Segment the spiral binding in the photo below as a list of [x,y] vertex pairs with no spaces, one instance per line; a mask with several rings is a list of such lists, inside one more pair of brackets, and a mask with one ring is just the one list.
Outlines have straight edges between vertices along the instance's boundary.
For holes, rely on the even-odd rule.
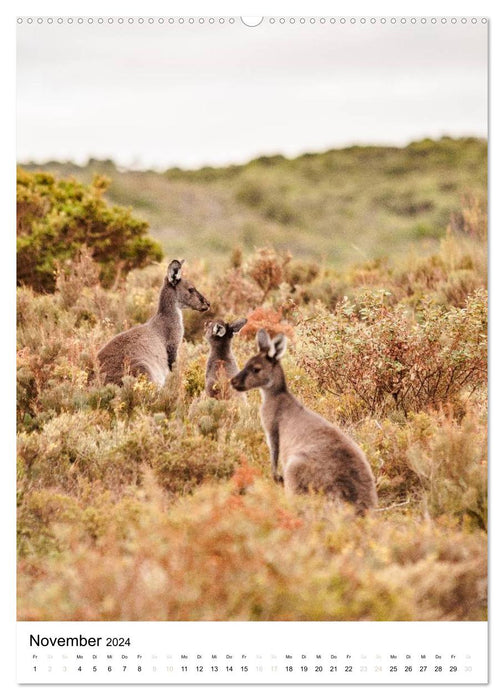
[[[241,17],[101,17],[17,17],[17,24],[55,24],[59,25],[108,24],[131,25],[135,24],[144,25],[163,24],[172,25],[179,24],[202,25],[219,25],[236,23],[249,26]],[[398,25],[413,24],[427,25],[468,24],[488,23],[488,17],[346,17],[297,17],[264,17],[263,22],[274,24],[303,25],[308,26],[316,24],[362,25],[367,24],[375,25],[384,24]]]

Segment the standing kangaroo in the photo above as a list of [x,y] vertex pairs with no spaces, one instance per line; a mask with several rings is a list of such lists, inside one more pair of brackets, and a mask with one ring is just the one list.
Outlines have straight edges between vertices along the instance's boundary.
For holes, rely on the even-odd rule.
[[205,380],[205,390],[207,395],[214,398],[228,398],[225,393],[219,385],[222,379],[229,379],[238,373],[238,367],[232,352],[231,347],[232,338],[240,331],[247,322],[247,318],[241,318],[228,323],[221,320],[211,321],[207,324],[206,338],[210,345],[210,353],[207,362]]
[[262,329],[256,334],[259,353],[250,359],[242,370],[230,382],[238,392],[260,387],[262,395],[261,419],[271,454],[272,475],[275,481],[282,481],[282,477],[278,475],[278,457],[282,461],[285,489],[290,493],[303,493],[312,488],[353,504],[360,515],[378,504],[374,480],[369,464],[359,447],[345,434],[318,414],[305,408],[288,390],[283,370],[279,361],[286,349],[286,337],[282,334],[276,335],[272,341],[266,331]]
[[181,269],[184,262],[175,259],[170,262],[160,293],[157,313],[145,323],[134,327],[115,336],[98,353],[98,359],[105,382],[120,384],[122,376],[128,372],[135,374],[145,374],[151,381],[159,386],[164,384],[167,374],[171,371],[176,360],[178,348],[183,338],[184,329],[181,309],[188,308],[203,312],[209,310],[210,304],[187,279],[183,278]]

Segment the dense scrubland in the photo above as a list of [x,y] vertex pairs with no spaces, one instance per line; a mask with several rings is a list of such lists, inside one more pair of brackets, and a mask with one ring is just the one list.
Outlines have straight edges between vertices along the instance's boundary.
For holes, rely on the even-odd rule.
[[[486,620],[487,482],[487,225],[484,193],[486,145],[482,141],[445,139],[397,149],[347,149],[295,159],[267,158],[230,169],[159,173],[119,173],[109,164],[111,202],[134,205],[134,220],[152,216],[154,236],[169,216],[174,224],[161,239],[166,256],[188,258],[187,273],[213,305],[209,313],[185,312],[186,334],[176,367],[161,390],[142,378],[126,377],[122,386],[103,385],[96,359],[97,350],[117,332],[145,321],[154,311],[167,260],[113,275],[89,239],[70,258],[56,257],[51,288],[44,293],[28,281],[18,287],[18,619],[161,620]],[[254,350],[255,330],[286,331],[290,343],[283,363],[290,389],[308,406],[343,427],[366,452],[378,485],[379,511],[358,519],[349,507],[336,510],[316,494],[287,499],[281,486],[270,481],[268,451],[259,421],[259,392],[221,402],[203,395],[207,346],[203,338],[204,321],[212,317],[233,318],[246,315],[249,321],[233,344],[240,367]],[[286,216],[270,211],[264,198],[273,200]],[[212,238],[223,224],[222,246]],[[246,230],[257,232],[245,241]]]

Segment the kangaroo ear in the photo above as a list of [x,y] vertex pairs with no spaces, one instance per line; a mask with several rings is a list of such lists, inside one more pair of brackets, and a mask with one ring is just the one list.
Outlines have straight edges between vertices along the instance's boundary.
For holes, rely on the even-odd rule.
[[237,319],[228,324],[228,325],[232,332],[234,334],[238,333],[246,324],[248,319],[244,318],[240,318],[242,319]]
[[222,337],[226,334],[226,327],[223,325],[219,323],[215,323],[213,326],[212,331],[213,336]]
[[265,329],[261,329],[257,332],[256,339],[259,351],[270,351],[271,342],[268,334]]
[[180,280],[182,276],[181,268],[185,260],[183,259],[180,261],[176,259],[171,261],[168,267],[167,277],[168,281],[172,286],[176,286]]
[[278,360],[282,357],[285,352],[287,344],[287,337],[283,334],[277,334],[271,342],[269,351],[268,352],[268,356],[274,360]]

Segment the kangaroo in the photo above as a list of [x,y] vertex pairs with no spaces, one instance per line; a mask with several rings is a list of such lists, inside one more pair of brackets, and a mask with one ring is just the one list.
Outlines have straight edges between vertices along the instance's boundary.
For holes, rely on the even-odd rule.
[[[279,361],[286,349],[286,337],[279,333],[272,340],[263,328],[257,332],[258,353],[247,362],[243,370],[232,378],[231,384],[238,391],[247,391],[254,388],[260,388],[262,394],[261,419],[270,451],[273,480],[284,483],[287,493],[301,493],[313,489],[353,504],[360,515],[378,504],[374,479],[369,465],[361,449],[345,434],[318,414],[304,407],[288,390],[284,373]],[[283,477],[278,474],[278,462],[279,456],[283,467]]]
[[219,385],[222,379],[229,379],[238,373],[238,367],[232,352],[231,347],[232,338],[240,331],[247,322],[247,318],[241,318],[228,323],[221,320],[211,321],[207,322],[206,338],[210,345],[210,353],[207,362],[205,380],[205,390],[207,395],[214,398],[229,398]]
[[144,374],[154,383],[160,387],[164,384],[167,374],[171,371],[176,360],[178,348],[183,338],[184,329],[181,309],[188,308],[203,312],[210,308],[210,303],[187,279],[183,278],[181,268],[185,261],[173,259],[170,263],[160,293],[157,313],[144,324],[136,326],[117,335],[98,351],[98,359],[105,382],[121,384],[122,376],[128,372],[135,375]]

